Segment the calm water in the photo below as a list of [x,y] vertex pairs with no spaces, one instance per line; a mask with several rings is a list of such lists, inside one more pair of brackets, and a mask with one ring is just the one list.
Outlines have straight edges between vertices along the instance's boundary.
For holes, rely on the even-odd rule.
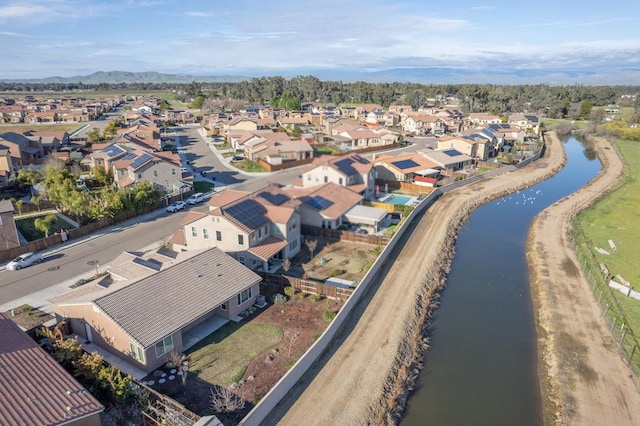
[[541,425],[540,397],[537,378],[534,318],[529,290],[528,271],[525,255],[526,237],[531,221],[543,209],[583,186],[597,174],[601,166],[590,149],[573,137],[564,143],[567,154],[567,165],[555,176],[530,188],[492,202],[475,210],[460,232],[456,245],[456,255],[431,328],[431,349],[426,353],[425,364],[401,422],[402,426],[421,425]]

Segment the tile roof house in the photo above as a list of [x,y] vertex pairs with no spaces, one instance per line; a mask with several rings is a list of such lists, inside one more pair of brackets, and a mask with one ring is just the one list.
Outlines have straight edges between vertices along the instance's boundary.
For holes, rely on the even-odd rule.
[[50,425],[100,426],[100,414],[105,408],[65,370],[30,337],[17,326],[7,315],[0,313],[0,394],[0,422],[3,426]]
[[[127,149],[127,154],[112,162],[112,169],[114,180],[114,184],[119,187],[125,187],[145,180],[151,182],[155,188],[167,194],[178,193],[186,184],[183,179],[190,177],[182,174],[178,155],[174,154],[169,151],[147,152],[139,150],[131,150]],[[124,149],[121,145],[116,144],[119,148]]]
[[302,170],[301,177],[293,184],[304,187],[314,186],[324,183],[333,182],[341,186],[344,186],[362,195],[365,200],[371,200],[375,198],[375,170],[369,160],[357,154],[349,154],[340,156],[324,156],[316,158]]
[[407,116],[403,124],[403,131],[418,135],[443,135],[449,130],[446,122],[443,118],[423,113],[414,113]]
[[371,161],[374,165],[378,179],[388,181],[405,182],[409,182],[413,183],[416,177],[436,176],[439,174],[440,166],[439,164],[426,158],[422,155],[417,153],[398,155],[399,156],[389,155],[383,155],[377,156]]
[[285,132],[273,132],[268,130],[266,131],[245,132],[237,141],[238,145],[243,147],[246,158],[252,161],[262,160],[272,165],[278,165],[288,161],[294,161],[307,160],[313,158],[313,149],[309,143],[303,139],[292,140]]
[[331,131],[332,136],[342,136],[347,143],[343,144],[350,148],[365,148],[390,145],[398,142],[398,134],[383,128],[373,129],[359,125],[341,125],[343,126],[334,127]]
[[361,205],[363,199],[362,195],[353,191],[348,188],[332,182],[304,188],[296,187],[283,188],[284,192],[301,203],[299,208],[302,224],[319,228],[338,229],[345,221],[346,215],[356,206]]
[[[253,193],[228,189],[212,195],[208,203],[209,211],[204,213],[189,212],[182,221],[183,232],[173,237],[174,247],[191,250],[207,247],[217,247],[231,255],[241,263],[255,270],[271,270],[285,260],[294,256],[300,251],[301,245],[299,202],[286,193],[275,183]],[[184,238],[184,247],[177,244]]]
[[163,365],[172,351],[182,352],[186,344],[190,340],[189,331],[206,320],[218,315],[227,320],[237,318],[239,314],[253,305],[259,293],[260,276],[256,274],[219,249],[215,247],[179,253],[162,248],[150,255],[140,256],[128,253],[115,260],[107,276],[50,299],[57,319],[68,321],[72,332],[105,349],[148,373]]
[[496,124],[500,124],[502,121],[500,117],[496,115],[494,115],[483,113],[472,113],[468,115],[472,124],[477,125]]
[[9,149],[1,145],[0,146],[0,188],[8,186],[10,184],[11,180],[15,178],[15,171],[14,166],[11,155]]
[[42,144],[39,138],[30,138],[22,134],[14,132],[8,132],[0,134],[0,146],[6,147],[10,151],[14,167],[21,168],[29,164],[35,164],[44,159],[45,155]]
[[534,114],[520,113],[511,114],[508,118],[508,123],[518,126],[526,131],[530,131],[538,135],[540,128],[540,120],[538,116]]
[[442,174],[450,175],[455,172],[471,168],[473,168],[474,160],[469,156],[454,149],[446,149],[442,150],[426,150],[419,152],[424,156],[435,163],[440,167]]
[[0,200],[0,249],[8,249],[20,246],[20,241],[16,225],[13,217],[14,207],[10,200]]

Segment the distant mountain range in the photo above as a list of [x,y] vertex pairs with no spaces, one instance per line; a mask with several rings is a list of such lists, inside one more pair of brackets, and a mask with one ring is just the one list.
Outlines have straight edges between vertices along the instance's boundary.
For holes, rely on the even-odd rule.
[[373,72],[336,70],[301,70],[267,74],[254,72],[247,76],[232,75],[216,76],[202,76],[153,72],[100,71],[87,75],[67,77],[50,77],[38,79],[0,79],[5,82],[42,83],[76,83],[81,82],[85,84],[150,83],[230,82],[237,82],[259,77],[278,75],[287,78],[304,75],[312,75],[323,81],[342,81],[347,82],[362,81],[374,83],[387,82],[409,82],[423,84],[464,84],[468,83],[513,85],[532,84],[567,85],[575,84],[596,85],[640,85],[640,69],[598,70],[592,71],[580,70],[563,70],[541,69],[537,70],[509,69],[503,70],[469,69],[438,67],[409,67],[405,68],[396,68]]

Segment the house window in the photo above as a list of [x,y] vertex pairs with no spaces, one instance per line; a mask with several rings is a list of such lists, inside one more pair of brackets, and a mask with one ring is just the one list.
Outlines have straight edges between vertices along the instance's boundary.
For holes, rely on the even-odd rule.
[[328,176],[324,176],[324,183],[328,183]]
[[341,176],[339,179],[339,185],[341,185],[342,187],[343,183],[343,179]]
[[138,179],[142,179],[143,176],[142,173],[140,173],[137,175]]
[[205,228],[202,229],[203,233],[203,238],[205,239],[209,239],[208,230]]
[[162,340],[156,343],[155,348],[156,353],[156,357],[158,358],[165,354],[173,349],[173,342],[171,334]]
[[176,175],[176,169],[174,168],[172,168],[172,175]]
[[239,245],[243,245],[244,243],[244,239],[242,234],[238,234],[238,243]]
[[222,303],[221,305],[221,309],[224,311],[228,310],[227,309],[227,303]]
[[298,242],[297,238],[295,239],[294,240],[290,242],[289,246],[290,250],[295,250],[297,247],[297,240]]
[[242,292],[237,295],[237,305],[239,306],[244,303],[251,299],[252,295],[252,290],[253,289],[249,288],[248,289]]
[[159,171],[155,170],[153,172],[154,177],[158,177],[158,172]]
[[197,228],[195,227],[191,227],[192,235],[193,237],[197,237]]
[[222,237],[221,236],[221,231],[216,231],[216,239],[217,241],[221,241]]
[[238,262],[244,265],[245,263],[245,258],[243,256],[239,256],[238,258]]

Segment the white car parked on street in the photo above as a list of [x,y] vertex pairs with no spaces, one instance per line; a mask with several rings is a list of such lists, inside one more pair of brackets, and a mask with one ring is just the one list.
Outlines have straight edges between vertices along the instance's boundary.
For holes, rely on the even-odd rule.
[[186,204],[184,201],[178,201],[170,205],[166,208],[167,212],[174,213],[185,208]]
[[202,193],[195,193],[188,198],[186,202],[187,204],[194,205],[204,201],[204,194]]
[[27,267],[37,263],[41,263],[43,260],[42,254],[38,253],[29,252],[21,255],[15,258],[7,264],[6,269],[9,270],[19,270],[25,267]]

